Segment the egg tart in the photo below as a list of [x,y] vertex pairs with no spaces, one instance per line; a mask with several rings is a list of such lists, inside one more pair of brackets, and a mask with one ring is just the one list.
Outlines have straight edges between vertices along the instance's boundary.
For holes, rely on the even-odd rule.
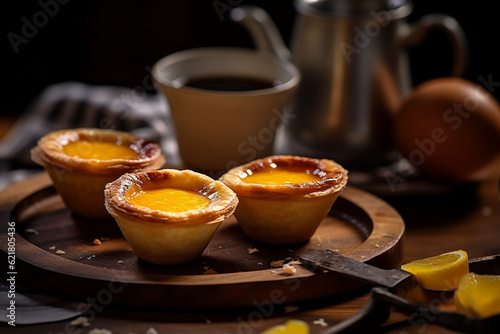
[[335,162],[330,160],[291,156],[272,156],[248,163],[234,168],[225,173],[219,180],[235,191],[239,199],[239,204],[234,214],[246,235],[258,241],[273,244],[291,244],[303,242],[309,240],[328,213],[341,191],[347,184],[347,170]]
[[111,218],[104,206],[104,186],[126,172],[157,169],[164,165],[165,159],[158,144],[120,131],[85,128],[77,128],[51,132],[39,140],[36,147],[31,150],[31,157],[33,161],[43,166],[50,176],[55,187],[69,210],[78,215],[94,218]]
[[181,170],[164,169],[155,171],[128,173],[107,185],[105,191],[105,205],[108,211],[115,219],[128,243],[139,258],[151,263],[163,265],[175,265],[189,262],[197,258],[201,255],[222,222],[233,213],[238,203],[238,199],[235,193],[222,183],[202,174],[188,170]]

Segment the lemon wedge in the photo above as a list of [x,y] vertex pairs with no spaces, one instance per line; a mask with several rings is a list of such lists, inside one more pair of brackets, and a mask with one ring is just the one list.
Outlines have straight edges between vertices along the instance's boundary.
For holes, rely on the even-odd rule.
[[307,323],[303,321],[299,320],[292,319],[287,321],[283,324],[274,326],[260,333],[262,334],[309,334],[309,328]]
[[461,278],[459,285],[455,293],[455,303],[457,310],[473,317],[489,317],[500,313],[500,275],[480,275],[473,273],[468,273]]
[[468,260],[468,256],[466,252],[462,250],[453,251],[445,253],[432,257],[416,260],[408,263],[401,266],[402,269],[411,273],[416,277],[417,281],[424,289],[440,291],[450,291],[455,289],[458,287],[460,279],[469,272]]

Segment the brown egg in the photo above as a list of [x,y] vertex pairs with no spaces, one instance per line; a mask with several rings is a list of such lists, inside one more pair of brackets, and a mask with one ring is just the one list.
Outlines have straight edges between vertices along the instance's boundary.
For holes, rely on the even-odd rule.
[[491,173],[500,156],[500,106],[498,102],[488,91],[478,84],[463,79],[450,77],[434,79],[423,83],[415,88],[413,92],[404,100],[399,112],[395,116],[395,142],[403,157],[407,158],[410,163],[425,173],[442,178],[458,181],[479,181]]

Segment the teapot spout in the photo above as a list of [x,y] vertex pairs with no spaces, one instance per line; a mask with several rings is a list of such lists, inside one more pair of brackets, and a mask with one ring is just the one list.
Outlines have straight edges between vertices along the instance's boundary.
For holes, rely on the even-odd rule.
[[272,54],[282,59],[287,60],[291,60],[291,53],[284,43],[276,26],[266,11],[259,7],[250,5],[242,5],[231,10],[230,15],[231,20],[240,24],[247,29],[253,40],[256,46],[260,51]]

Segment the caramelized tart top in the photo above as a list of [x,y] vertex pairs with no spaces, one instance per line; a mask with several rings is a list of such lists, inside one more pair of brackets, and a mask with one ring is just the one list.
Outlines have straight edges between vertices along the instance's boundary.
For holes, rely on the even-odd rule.
[[254,161],[231,169],[220,178],[222,182],[232,189],[240,196],[268,199],[273,198],[281,198],[286,199],[292,196],[299,196],[310,198],[328,195],[342,190],[347,185],[347,171],[342,166],[331,160],[292,156],[276,155]]
[[116,180],[107,184],[105,191],[105,206],[112,215],[122,215],[147,221],[174,224],[200,224],[218,222],[230,216],[234,211],[238,203],[237,195],[221,182],[202,174],[187,170],[162,169],[161,170],[131,173],[124,174]]
[[166,162],[160,147],[157,143],[134,136],[130,133],[118,131],[88,128],[79,128],[51,132],[39,140],[36,147],[31,150],[31,158],[40,165],[51,165],[64,170],[76,170],[93,174],[114,174],[145,169],[158,169]]

